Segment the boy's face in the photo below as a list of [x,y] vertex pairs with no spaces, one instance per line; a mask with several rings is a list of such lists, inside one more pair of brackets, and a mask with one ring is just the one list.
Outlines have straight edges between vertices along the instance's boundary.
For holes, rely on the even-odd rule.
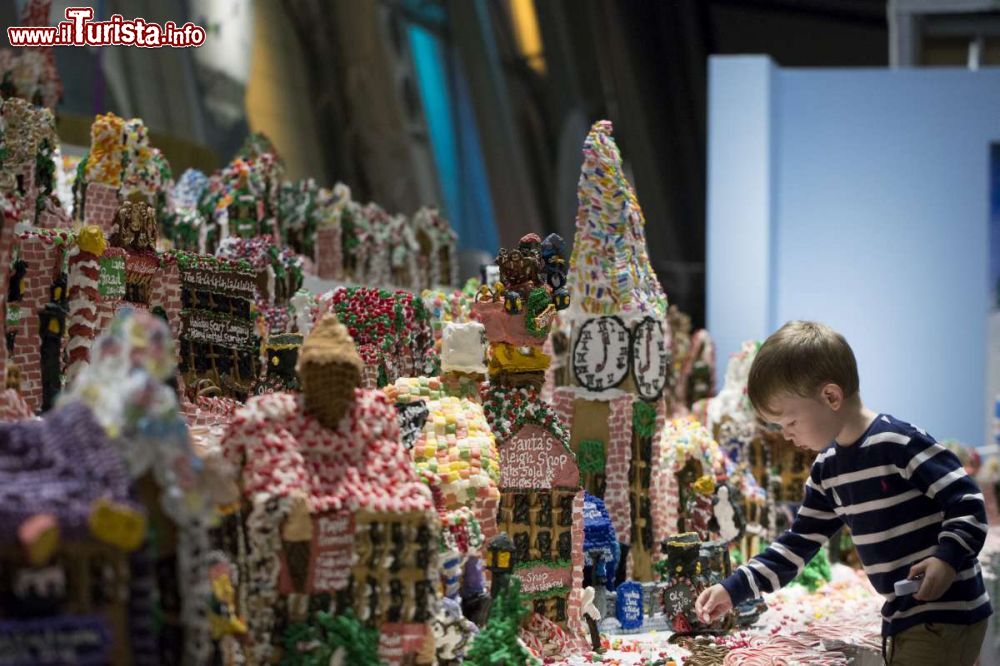
[[783,394],[772,399],[769,406],[771,411],[761,412],[761,416],[766,420],[780,427],[783,436],[798,447],[819,452],[827,448],[840,432],[842,427],[839,411],[840,403],[832,404],[821,389],[816,397],[808,398],[790,394]]

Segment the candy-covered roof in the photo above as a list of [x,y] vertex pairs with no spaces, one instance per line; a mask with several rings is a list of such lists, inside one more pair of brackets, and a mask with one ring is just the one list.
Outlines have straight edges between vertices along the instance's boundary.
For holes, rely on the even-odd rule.
[[251,497],[283,497],[304,494],[311,512],[368,510],[375,512],[430,511],[434,509],[430,490],[420,480],[411,462],[409,453],[400,442],[400,432],[394,407],[382,392],[356,389],[355,399],[336,430],[326,429],[314,418],[305,413],[302,396],[286,393],[276,393],[253,397],[233,416],[222,443],[226,457],[242,474],[244,495]]
[[508,440],[525,425],[533,423],[546,430],[565,445],[569,443],[569,430],[550,405],[542,400],[538,391],[532,387],[514,388],[507,388],[491,385],[486,391],[484,397],[484,410],[496,437],[501,442]]
[[569,275],[571,295],[570,318],[615,314],[626,318],[651,316],[660,320],[666,316],[667,298],[649,261],[644,231],[645,220],[633,188],[623,171],[621,155],[612,135],[612,123],[605,120],[594,123],[585,141],[583,150],[584,158],[578,188],[578,212]]
[[473,401],[444,394],[440,378],[400,378],[384,390],[390,399],[397,404],[409,404],[424,400],[429,414],[410,452],[417,469],[432,472],[439,476],[446,509],[453,509],[466,505],[479,496],[498,498],[499,461],[494,438],[481,405]]
[[19,525],[26,519],[38,513],[48,513],[57,517],[62,535],[70,539],[83,539],[89,536],[88,518],[93,500],[103,497],[121,503],[129,503],[129,476],[124,462],[88,408],[78,402],[48,413],[44,419],[0,424],[0,543],[15,543]]
[[695,417],[687,416],[666,423],[661,436],[661,466],[671,470],[680,470],[689,458],[700,461],[703,474],[713,473],[717,478],[725,476],[725,460],[721,450],[709,431]]

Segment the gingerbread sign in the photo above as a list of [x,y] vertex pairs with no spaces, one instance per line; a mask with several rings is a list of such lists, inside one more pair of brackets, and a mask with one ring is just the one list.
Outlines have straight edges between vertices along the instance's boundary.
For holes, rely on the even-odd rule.
[[574,489],[579,487],[579,471],[572,453],[566,449],[560,441],[547,430],[537,425],[527,424],[500,447],[501,469],[500,485],[502,489],[537,489],[570,488]]
[[352,516],[346,513],[320,515],[315,518],[314,539],[315,547],[310,569],[309,588],[313,593],[330,592],[341,589],[347,585],[352,562],[354,543],[354,526]]
[[521,590],[523,594],[534,595],[543,595],[552,591],[572,587],[572,571],[571,567],[540,564],[535,566],[528,567],[518,570],[516,575],[521,580]]

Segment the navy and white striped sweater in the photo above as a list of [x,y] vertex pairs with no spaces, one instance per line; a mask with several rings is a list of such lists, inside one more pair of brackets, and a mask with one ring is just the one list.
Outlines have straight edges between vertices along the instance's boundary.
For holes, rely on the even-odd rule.
[[[846,447],[834,443],[817,457],[806,485],[803,503],[790,530],[722,583],[735,604],[774,591],[791,581],[844,523],[850,528],[860,559],[873,586],[887,600],[882,610],[882,634],[890,636],[922,623],[974,624],[993,613],[977,559],[987,531],[985,506],[982,493],[960,464],[959,460],[924,431],[887,415],[879,415],[854,445]],[[895,598],[894,583],[907,577],[911,565],[934,555],[950,564],[958,573],[953,584],[940,599],[926,603],[916,602],[912,595]]]

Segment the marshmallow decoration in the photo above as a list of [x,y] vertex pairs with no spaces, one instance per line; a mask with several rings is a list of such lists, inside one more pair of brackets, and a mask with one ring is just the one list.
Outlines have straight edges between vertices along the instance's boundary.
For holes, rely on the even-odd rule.
[[487,369],[485,364],[486,348],[485,328],[478,322],[470,322],[465,324],[452,323],[445,325],[442,335],[441,346],[441,363],[443,372],[459,372],[473,374],[486,374]]

